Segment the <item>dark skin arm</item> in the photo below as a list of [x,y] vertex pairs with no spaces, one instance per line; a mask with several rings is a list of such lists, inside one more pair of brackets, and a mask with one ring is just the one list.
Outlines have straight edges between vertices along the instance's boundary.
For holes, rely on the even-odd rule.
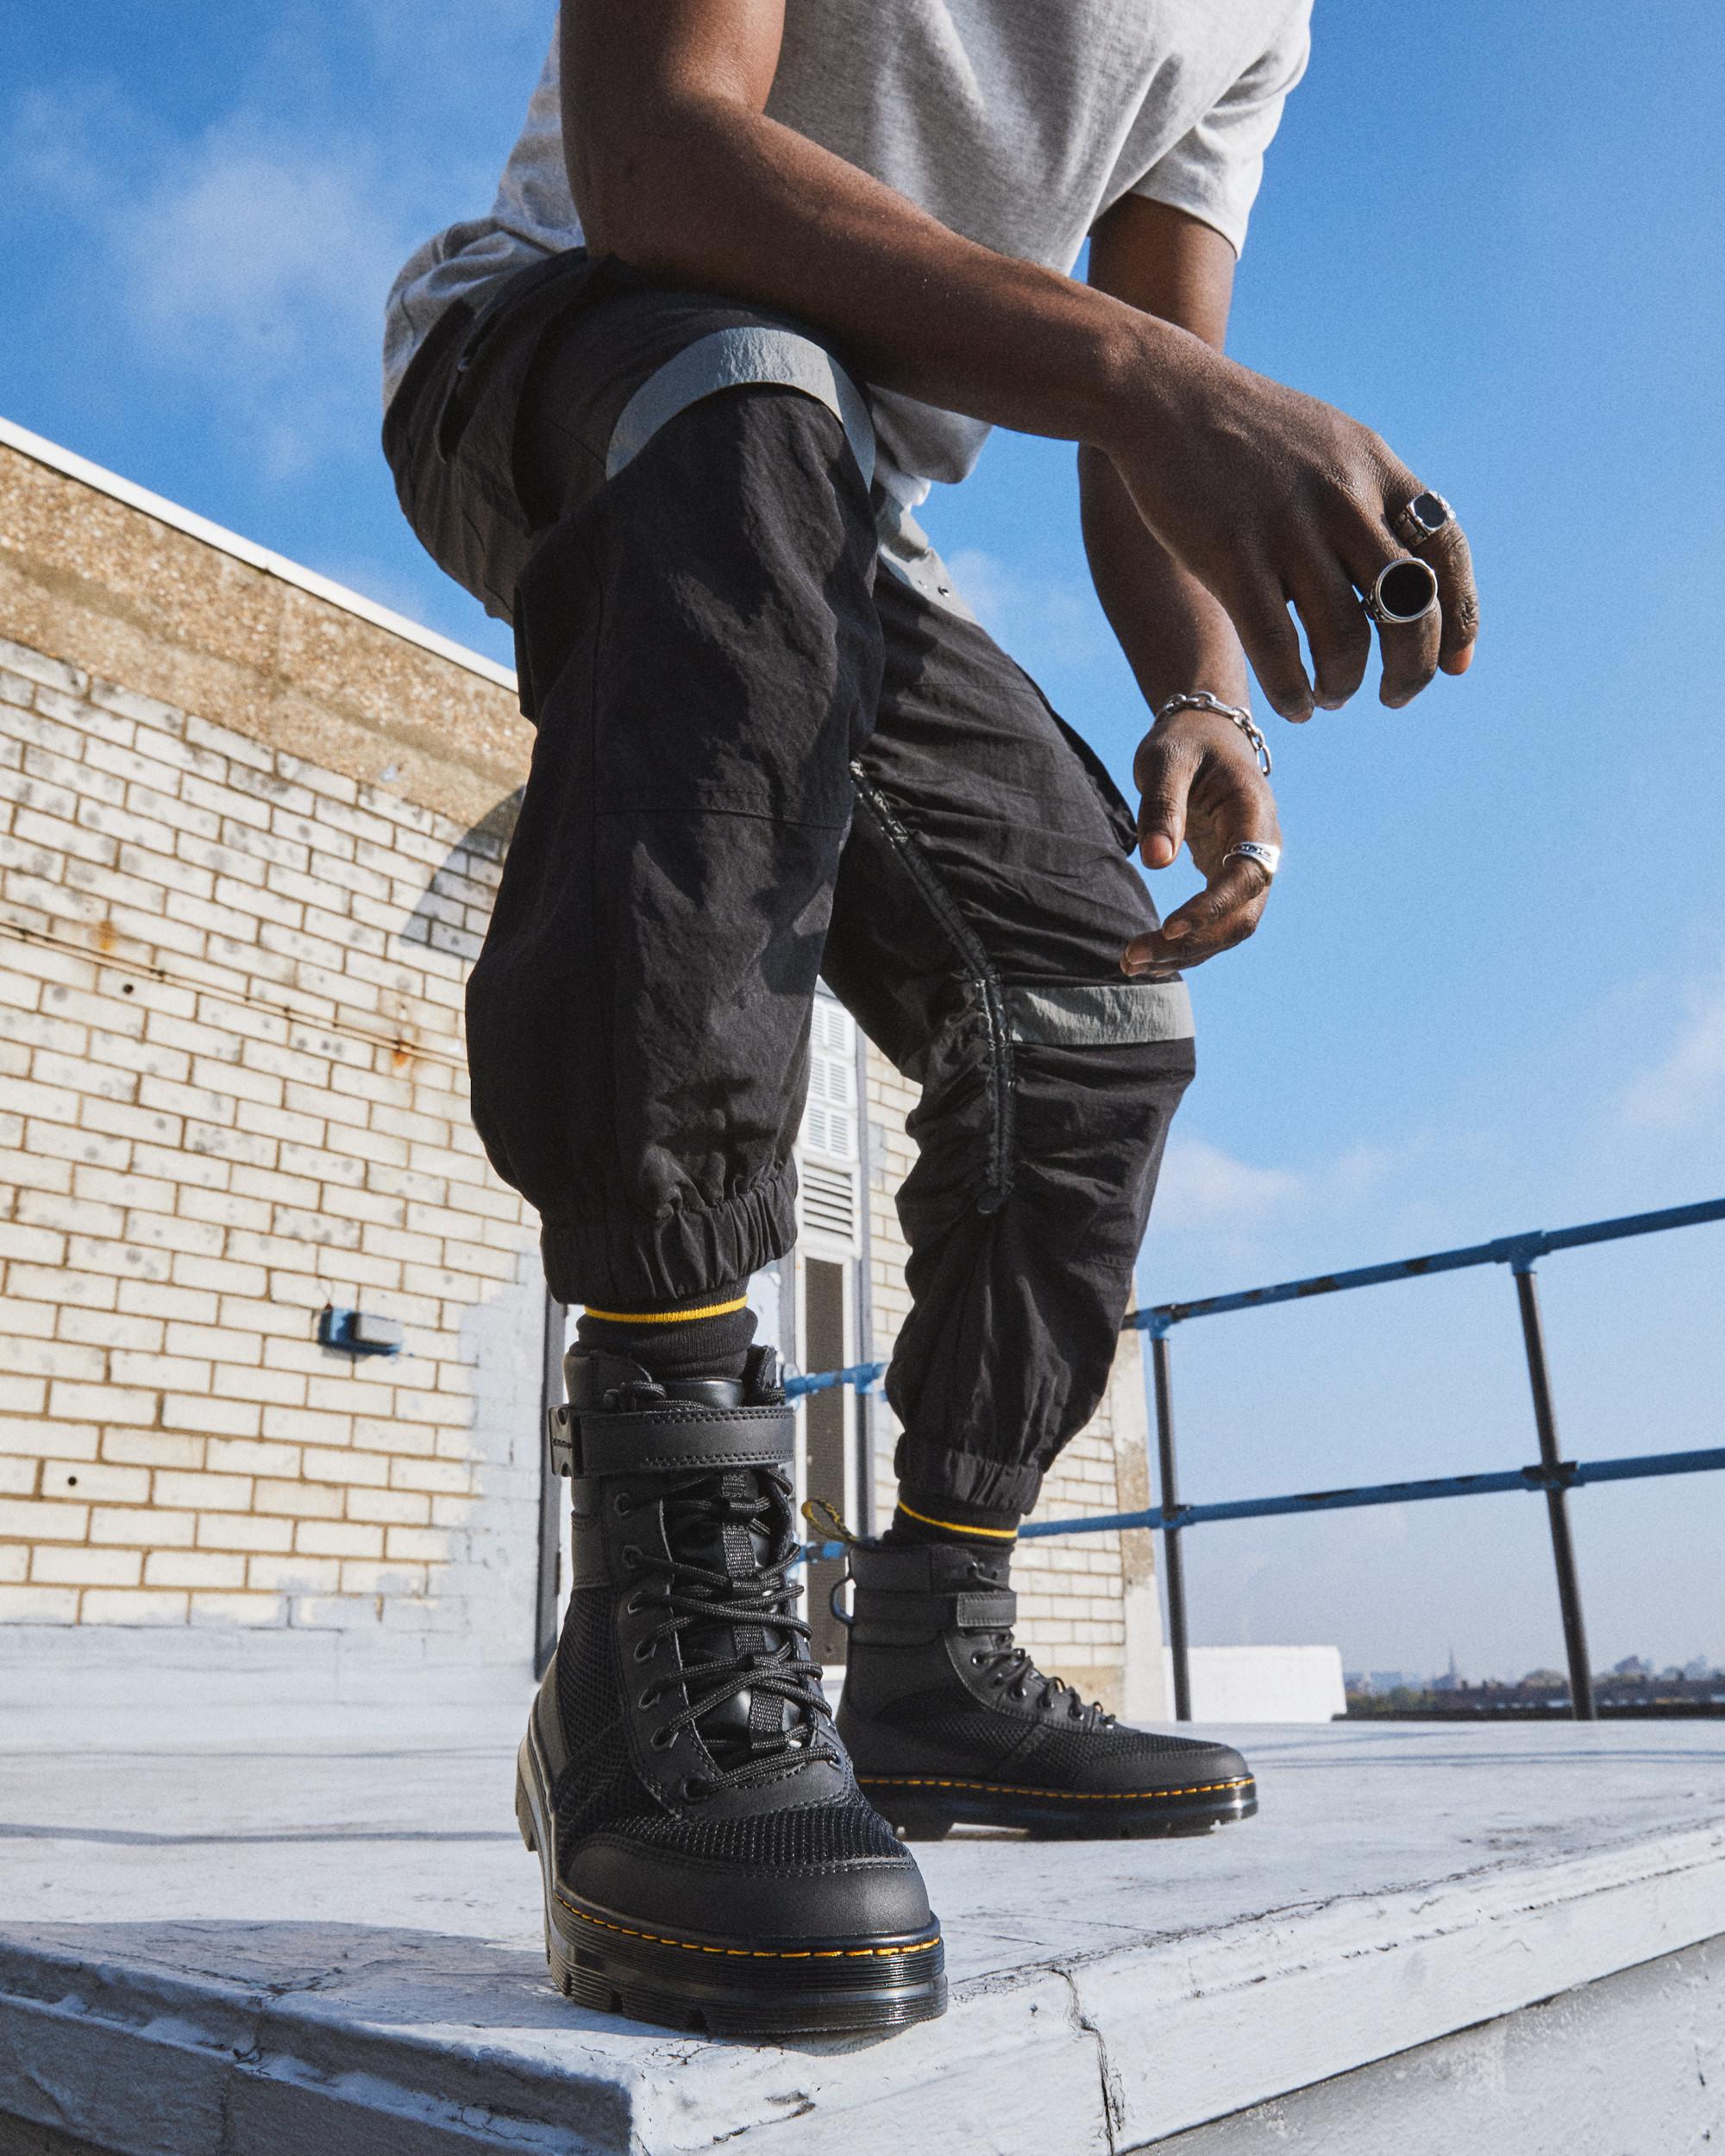
[[[564,0],[561,22],[564,136],[572,191],[591,245],[672,282],[728,292],[799,315],[831,332],[871,380],[996,424],[1084,443],[1106,456],[1126,500],[1167,556],[1231,621],[1271,705],[1293,719],[1345,699],[1358,683],[1359,609],[1355,593],[1403,549],[1387,521],[1421,486],[1379,437],[1337,411],[1234,364],[1201,335],[1126,298],[984,248],[952,233],[897,192],[765,116],[784,23],[781,0]],[[1465,542],[1453,526],[1428,548],[1440,581],[1441,616],[1383,633],[1386,679],[1403,702],[1443,667],[1458,674],[1471,660],[1478,611]],[[1307,630],[1318,691],[1306,673],[1289,602]]]
[[[1244,837],[1282,843],[1274,800],[1246,736],[1227,719],[1189,710],[1171,715],[1147,733],[1135,757],[1141,858],[1152,870],[1170,865],[1184,841],[1207,879],[1207,887],[1168,918],[1158,934],[1135,938],[1124,956],[1126,971],[1192,966],[1244,940],[1257,927],[1267,901],[1270,880],[1251,862],[1224,860],[1229,847]],[[1249,705],[1244,654],[1225,609],[1150,533],[1107,454],[1081,445],[1079,464],[1083,535],[1096,592],[1151,710],[1182,690],[1204,688],[1229,704]],[[1226,336],[1236,259],[1228,242],[1213,229],[1178,210],[1140,197],[1126,197],[1101,220],[1092,235],[1089,280],[1132,306],[1186,329],[1220,352]],[[1362,666],[1368,640],[1363,615],[1357,633]]]

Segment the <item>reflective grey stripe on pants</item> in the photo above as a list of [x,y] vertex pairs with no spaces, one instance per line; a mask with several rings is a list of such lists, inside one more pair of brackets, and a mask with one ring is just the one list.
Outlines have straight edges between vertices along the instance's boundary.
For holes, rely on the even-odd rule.
[[[605,472],[609,479],[621,473],[664,425],[698,402],[730,389],[752,385],[779,385],[813,398],[839,419],[866,487],[872,485],[876,457],[874,428],[866,398],[821,345],[794,331],[766,327],[733,326],[699,339],[660,367],[636,391],[618,418],[607,449]],[[954,588],[950,573],[909,511],[883,490],[876,511],[882,563],[929,603],[974,624],[976,617]]]
[[1008,1037],[1013,1043],[1026,1045],[1102,1046],[1190,1039],[1195,1031],[1189,993],[1184,981],[1122,981],[1005,985]]
[[631,397],[616,423],[606,454],[606,479],[615,478],[667,423],[699,401],[728,389],[758,385],[782,385],[812,398],[831,411],[842,425],[866,486],[872,485],[875,458],[874,428],[866,401],[851,379],[820,345],[794,332],[773,328],[737,326],[699,338],[656,370]]

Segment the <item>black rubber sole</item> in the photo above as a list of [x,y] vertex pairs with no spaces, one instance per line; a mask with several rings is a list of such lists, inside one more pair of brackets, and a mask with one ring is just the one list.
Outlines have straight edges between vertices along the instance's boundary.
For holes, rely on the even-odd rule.
[[524,1842],[539,1858],[545,1902],[546,1956],[553,1981],[566,1996],[594,2010],[685,2031],[748,2038],[894,2030],[941,2015],[947,2006],[943,1946],[938,1928],[910,1937],[802,1941],[718,1938],[691,1930],[679,1937],[632,1923],[621,1913],[586,1908],[566,1892],[555,1875],[555,1838],[547,1778],[530,1727],[518,1754],[515,1808]]
[[858,1785],[902,1840],[941,1839],[960,1823],[1023,1830],[1037,1839],[1147,1839],[1206,1834],[1217,1827],[1251,1817],[1258,1810],[1255,1781],[1251,1777],[1157,1792],[1092,1795],[946,1777],[876,1776],[858,1772]]

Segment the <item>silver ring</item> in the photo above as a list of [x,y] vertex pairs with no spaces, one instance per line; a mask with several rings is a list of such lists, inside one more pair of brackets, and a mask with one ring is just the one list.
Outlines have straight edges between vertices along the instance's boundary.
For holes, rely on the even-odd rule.
[[1422,490],[1391,519],[1396,531],[1410,550],[1415,550],[1453,520],[1453,512],[1446,500],[1432,490]]
[[1402,556],[1388,563],[1378,573],[1364,603],[1366,613],[1381,626],[1400,626],[1419,622],[1439,606],[1439,580],[1430,565],[1414,556]]
[[1252,862],[1264,868],[1267,880],[1273,881],[1278,870],[1282,852],[1280,845],[1269,842],[1245,840],[1233,845],[1224,856],[1224,863],[1237,857]]

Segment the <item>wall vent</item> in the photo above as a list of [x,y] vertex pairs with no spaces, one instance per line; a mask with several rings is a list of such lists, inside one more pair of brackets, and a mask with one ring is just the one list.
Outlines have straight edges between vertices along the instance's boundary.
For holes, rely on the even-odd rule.
[[809,1087],[800,1136],[801,1150],[847,1164],[857,1161],[859,1135],[856,1101],[856,1030],[850,1014],[826,996],[817,996],[812,1006]]
[[835,1238],[849,1248],[855,1244],[857,1222],[857,1204],[855,1173],[851,1170],[807,1159],[800,1164],[800,1186],[804,1230]]

